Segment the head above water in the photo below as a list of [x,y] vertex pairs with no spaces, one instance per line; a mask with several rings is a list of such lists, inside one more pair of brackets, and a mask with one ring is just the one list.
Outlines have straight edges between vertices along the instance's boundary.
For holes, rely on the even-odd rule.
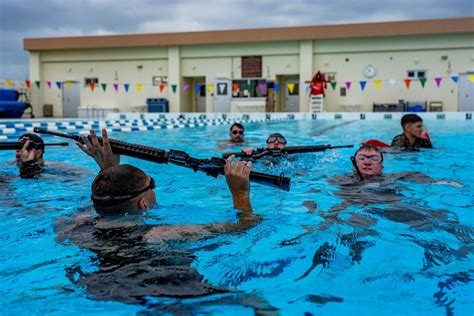
[[118,215],[123,214],[128,211],[141,210],[147,210],[153,207],[156,203],[156,197],[153,190],[155,186],[153,179],[147,175],[141,170],[128,164],[124,164],[102,170],[96,177],[92,184],[92,199],[94,207],[98,214],[103,215]]
[[230,132],[229,133],[230,137],[230,141],[238,143],[239,142],[243,142],[244,134],[244,127],[242,124],[238,123],[233,123],[230,128]]
[[278,133],[274,133],[270,135],[269,136],[266,141],[268,150],[269,149],[283,149],[286,145],[287,142],[285,138],[282,134]]
[[379,148],[375,146],[371,145],[363,145],[356,151],[354,155],[357,167],[365,179],[371,178],[377,175],[381,175],[383,170],[383,155]]
[[424,130],[423,121],[421,117],[415,114],[407,114],[402,117],[401,121],[401,125],[403,129],[405,134],[409,134],[407,136],[417,137],[421,137],[422,134]]
[[[20,142],[25,142],[29,140],[38,144],[40,148],[35,150],[35,158],[38,159],[42,159],[45,149],[44,142],[42,138],[38,135],[33,133],[26,133],[22,135],[18,138],[19,143]],[[21,159],[20,156],[20,150],[16,150],[16,157],[17,161]]]

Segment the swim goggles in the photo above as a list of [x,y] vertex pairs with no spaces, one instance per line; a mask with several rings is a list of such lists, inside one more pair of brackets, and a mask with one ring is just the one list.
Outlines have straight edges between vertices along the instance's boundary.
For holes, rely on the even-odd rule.
[[362,154],[360,154],[354,157],[358,161],[365,161],[367,159],[371,160],[372,162],[377,163],[383,162],[383,157],[376,155],[367,156]]
[[152,190],[156,188],[155,181],[151,176],[150,178],[150,184],[143,189],[138,191],[131,192],[128,194],[119,196],[115,195],[107,195],[103,196],[93,195],[91,197],[92,201],[97,204],[103,206],[115,206],[126,202],[131,200],[148,191],[148,190]]
[[267,144],[271,143],[275,143],[277,142],[281,144],[286,144],[287,142],[285,138],[281,136],[270,136],[266,141]]
[[238,134],[243,135],[244,133],[244,131],[242,130],[234,130],[233,129],[232,134],[237,135]]

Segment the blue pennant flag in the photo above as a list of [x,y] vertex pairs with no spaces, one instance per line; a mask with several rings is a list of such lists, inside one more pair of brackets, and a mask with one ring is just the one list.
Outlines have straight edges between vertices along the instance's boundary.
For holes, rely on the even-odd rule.
[[360,86],[362,91],[364,91],[365,87],[367,82],[365,81],[360,81]]

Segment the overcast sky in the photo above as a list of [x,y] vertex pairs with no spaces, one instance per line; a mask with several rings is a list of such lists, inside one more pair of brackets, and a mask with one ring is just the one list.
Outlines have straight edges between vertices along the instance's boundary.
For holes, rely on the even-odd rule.
[[114,0],[0,0],[0,79],[25,80],[28,76],[28,53],[23,50],[23,38],[66,36],[151,33],[272,27],[298,26],[391,21],[474,16],[474,0],[421,0],[375,1],[363,0],[353,1],[331,0],[324,1],[310,0],[217,0],[186,1],[138,0],[127,1]]

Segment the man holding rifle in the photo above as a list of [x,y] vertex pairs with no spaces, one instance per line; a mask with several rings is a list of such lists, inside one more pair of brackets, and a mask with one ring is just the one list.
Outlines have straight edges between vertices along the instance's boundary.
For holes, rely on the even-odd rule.
[[20,170],[20,177],[25,178],[36,178],[43,172],[45,168],[45,164],[43,159],[44,149],[44,143],[43,139],[39,136],[35,134],[30,133],[26,133],[19,137],[20,142],[24,143],[23,148],[16,150],[16,163]]

